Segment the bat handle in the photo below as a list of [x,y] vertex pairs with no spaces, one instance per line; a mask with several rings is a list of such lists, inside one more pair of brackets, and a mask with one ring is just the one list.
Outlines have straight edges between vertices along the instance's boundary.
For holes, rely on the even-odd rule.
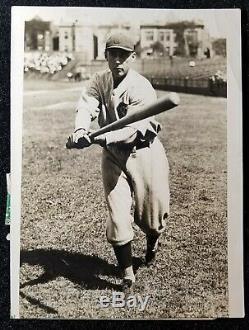
[[92,142],[94,141],[94,138],[98,136],[107,132],[107,130],[105,130],[102,128],[103,129],[99,129],[95,131],[93,131],[89,133],[88,134],[89,137]]

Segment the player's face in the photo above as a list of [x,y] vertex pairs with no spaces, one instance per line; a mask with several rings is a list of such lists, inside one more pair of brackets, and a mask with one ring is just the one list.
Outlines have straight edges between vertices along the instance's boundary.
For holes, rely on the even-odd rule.
[[106,51],[106,58],[108,62],[109,67],[112,73],[114,79],[119,80],[125,77],[130,67],[130,63],[134,61],[135,57],[135,53],[133,52],[126,51],[122,49],[117,48],[113,48]]

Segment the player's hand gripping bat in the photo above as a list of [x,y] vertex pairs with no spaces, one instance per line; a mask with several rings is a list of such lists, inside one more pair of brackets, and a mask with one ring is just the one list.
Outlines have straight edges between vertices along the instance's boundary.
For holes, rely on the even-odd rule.
[[[165,96],[159,99],[155,102],[151,104],[147,105],[143,107],[139,107],[130,112],[124,117],[99,129],[95,131],[90,133],[89,136],[90,140],[92,140],[96,137],[102,134],[112,131],[120,129],[127,125],[147,118],[158,114],[162,112],[167,111],[179,105],[180,101],[178,94],[174,93],[170,93]],[[69,137],[66,144],[66,148],[71,149],[77,147],[70,137]]]

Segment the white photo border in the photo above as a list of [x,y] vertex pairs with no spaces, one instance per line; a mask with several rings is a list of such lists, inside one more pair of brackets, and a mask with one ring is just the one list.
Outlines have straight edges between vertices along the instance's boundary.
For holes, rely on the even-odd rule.
[[[234,318],[244,317],[244,294],[243,271],[243,179],[242,156],[242,95],[241,38],[241,9],[197,9],[198,12],[207,10],[222,13],[220,25],[225,24],[227,35],[227,97],[227,175],[228,229],[228,281],[229,303],[229,317]],[[38,7],[12,6],[11,23],[11,176],[12,180],[11,195],[10,252],[11,296],[11,318],[19,319],[19,292],[20,246],[21,204],[22,147],[22,124],[23,102],[23,69],[24,47],[24,25],[26,18],[26,12]],[[189,9],[164,9],[166,10],[183,11]],[[119,8],[107,8],[110,10]],[[129,8],[134,10],[139,8]]]

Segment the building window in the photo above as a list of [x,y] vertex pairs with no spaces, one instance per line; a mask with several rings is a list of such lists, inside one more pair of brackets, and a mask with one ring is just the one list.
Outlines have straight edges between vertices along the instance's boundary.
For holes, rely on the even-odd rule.
[[186,34],[186,36],[189,42],[193,43],[198,41],[198,34],[196,30],[188,30]]
[[170,32],[166,32],[166,41],[170,41]]
[[161,31],[159,33],[159,41],[162,42],[164,41],[164,33],[165,32]]
[[64,39],[68,39],[68,32],[65,32],[64,35]]
[[146,31],[145,36],[147,41],[153,41],[154,39],[154,35],[153,31]]

